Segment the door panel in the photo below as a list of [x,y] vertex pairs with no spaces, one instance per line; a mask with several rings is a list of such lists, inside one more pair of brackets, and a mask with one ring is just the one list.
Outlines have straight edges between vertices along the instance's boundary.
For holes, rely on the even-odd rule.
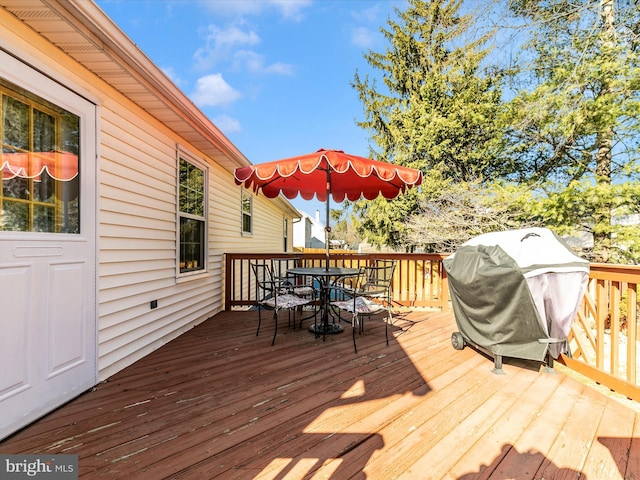
[[[33,158],[50,165],[49,171],[25,176],[14,169],[2,179],[4,189],[0,191],[0,209],[5,204],[0,219],[0,440],[97,384],[96,241],[96,106],[62,86],[0,51],[0,63],[3,67],[0,77],[0,92],[10,99],[13,86],[23,90],[14,102],[5,101],[7,123],[19,118],[34,118],[22,114],[23,108],[47,111],[39,131],[59,121],[63,126],[59,137],[64,147],[75,143],[75,153],[47,156],[45,148],[39,151],[32,145]],[[5,164],[30,159],[30,151],[22,152],[26,147],[18,141],[23,136],[15,130],[1,138]],[[51,180],[50,175],[56,168],[54,162],[66,157],[75,160],[76,177]],[[25,222],[18,221],[22,212],[29,212]],[[30,190],[24,196],[15,186]]]
[[2,348],[0,348],[0,366],[10,366],[10,368],[0,368],[0,402],[28,388],[28,352],[23,346],[27,344],[28,332],[28,326],[30,322],[30,307],[29,284],[30,270],[27,265],[15,265],[13,266],[0,266],[0,300],[2,324]]
[[51,304],[47,311],[47,320],[48,334],[46,339],[49,362],[48,377],[49,379],[66,371],[88,361],[86,345],[87,343],[86,330],[84,315],[84,304],[83,300],[90,293],[85,290],[87,263],[83,262],[73,262],[69,263],[48,264],[49,274],[48,286],[49,290],[47,298],[51,299]]

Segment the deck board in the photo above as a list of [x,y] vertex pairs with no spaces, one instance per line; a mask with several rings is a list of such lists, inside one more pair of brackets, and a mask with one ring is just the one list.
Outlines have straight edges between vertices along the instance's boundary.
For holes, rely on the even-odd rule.
[[[449,431],[446,435],[432,446],[409,470],[415,474],[428,469],[435,478],[444,478],[452,469],[457,458],[448,453],[455,450],[469,463],[480,464],[500,453],[505,443],[512,443],[526,426],[526,417],[537,411],[535,405],[527,405],[519,401],[519,396],[537,388],[536,383],[537,378],[530,375],[515,375],[509,382],[505,382],[480,405],[474,410],[469,410],[469,414]],[[536,402],[544,401],[544,395],[535,395]],[[470,444],[468,440],[469,436],[477,439],[476,443]],[[467,452],[459,452],[460,448],[467,448]],[[509,420],[513,418],[518,418],[517,423]],[[483,384],[481,390],[487,390]]]
[[[546,478],[536,474],[543,465],[549,451],[562,430],[564,420],[572,414],[574,404],[579,398],[585,386],[574,382],[567,388],[563,387],[565,377],[556,374],[550,377],[548,373],[540,373],[534,387],[522,393],[507,416],[499,421],[498,426],[502,431],[493,432],[492,439],[493,451],[484,453],[485,463],[477,450],[461,460],[452,471],[454,479],[463,472],[473,471],[473,465],[481,465],[477,469],[477,478],[495,479],[514,478]],[[479,440],[486,446],[484,437]]]
[[[632,413],[628,410],[619,410],[613,400],[608,399],[598,430],[598,438],[594,439],[588,453],[585,465],[582,470],[584,475],[588,478],[600,478],[623,479],[627,466],[627,457],[633,433],[634,418]],[[609,461],[611,457],[613,462]]]
[[469,348],[454,351],[449,340],[456,325],[450,312],[418,310],[398,312],[386,347],[382,320],[368,321],[364,335],[358,337],[358,355],[353,352],[349,325],[343,334],[317,338],[305,329],[293,329],[282,319],[275,345],[271,347],[272,320],[265,316],[260,336],[256,336],[257,312],[225,312],[213,317],[72,401],[0,443],[1,453],[67,453],[79,455],[80,478],[191,479],[418,479],[526,479],[543,478],[635,479],[640,465],[640,420],[637,412],[563,373],[546,373],[537,362],[506,358],[503,367],[506,375],[494,375],[492,360]]

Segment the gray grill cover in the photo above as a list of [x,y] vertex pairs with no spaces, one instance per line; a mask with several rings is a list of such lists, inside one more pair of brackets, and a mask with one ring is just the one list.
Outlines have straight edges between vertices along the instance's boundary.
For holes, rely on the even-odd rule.
[[564,344],[548,344],[538,339],[566,339],[585,291],[589,274],[589,263],[573,253],[555,233],[545,228],[530,228],[481,235],[465,243],[453,254],[444,260],[456,322],[461,333],[468,340],[496,355],[542,361],[548,349],[555,359],[566,348]]

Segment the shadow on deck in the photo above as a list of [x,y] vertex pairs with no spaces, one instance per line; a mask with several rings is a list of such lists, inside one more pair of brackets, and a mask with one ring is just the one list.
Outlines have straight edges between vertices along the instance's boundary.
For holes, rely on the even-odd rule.
[[505,376],[491,374],[494,362],[469,348],[459,351],[452,349],[449,337],[456,327],[451,313],[413,311],[396,314],[389,347],[385,346],[382,320],[370,320],[354,354],[349,332],[317,339],[305,329],[292,330],[282,321],[274,348],[270,346],[272,325],[267,321],[256,338],[257,312],[222,312],[1,443],[0,453],[62,453],[79,455],[80,478],[191,479],[396,479],[537,479],[544,478],[627,479],[640,478],[640,418],[633,410],[561,373],[544,373],[537,363],[505,358]]

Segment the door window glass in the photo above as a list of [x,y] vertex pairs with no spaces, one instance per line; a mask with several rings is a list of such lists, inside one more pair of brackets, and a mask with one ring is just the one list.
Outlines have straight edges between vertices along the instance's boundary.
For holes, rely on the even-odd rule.
[[2,188],[0,192],[0,230],[10,231],[61,233],[80,233],[79,172],[79,149],[80,121],[79,117],[5,80],[0,77],[0,135],[2,146],[0,157],[0,169],[2,173]]

